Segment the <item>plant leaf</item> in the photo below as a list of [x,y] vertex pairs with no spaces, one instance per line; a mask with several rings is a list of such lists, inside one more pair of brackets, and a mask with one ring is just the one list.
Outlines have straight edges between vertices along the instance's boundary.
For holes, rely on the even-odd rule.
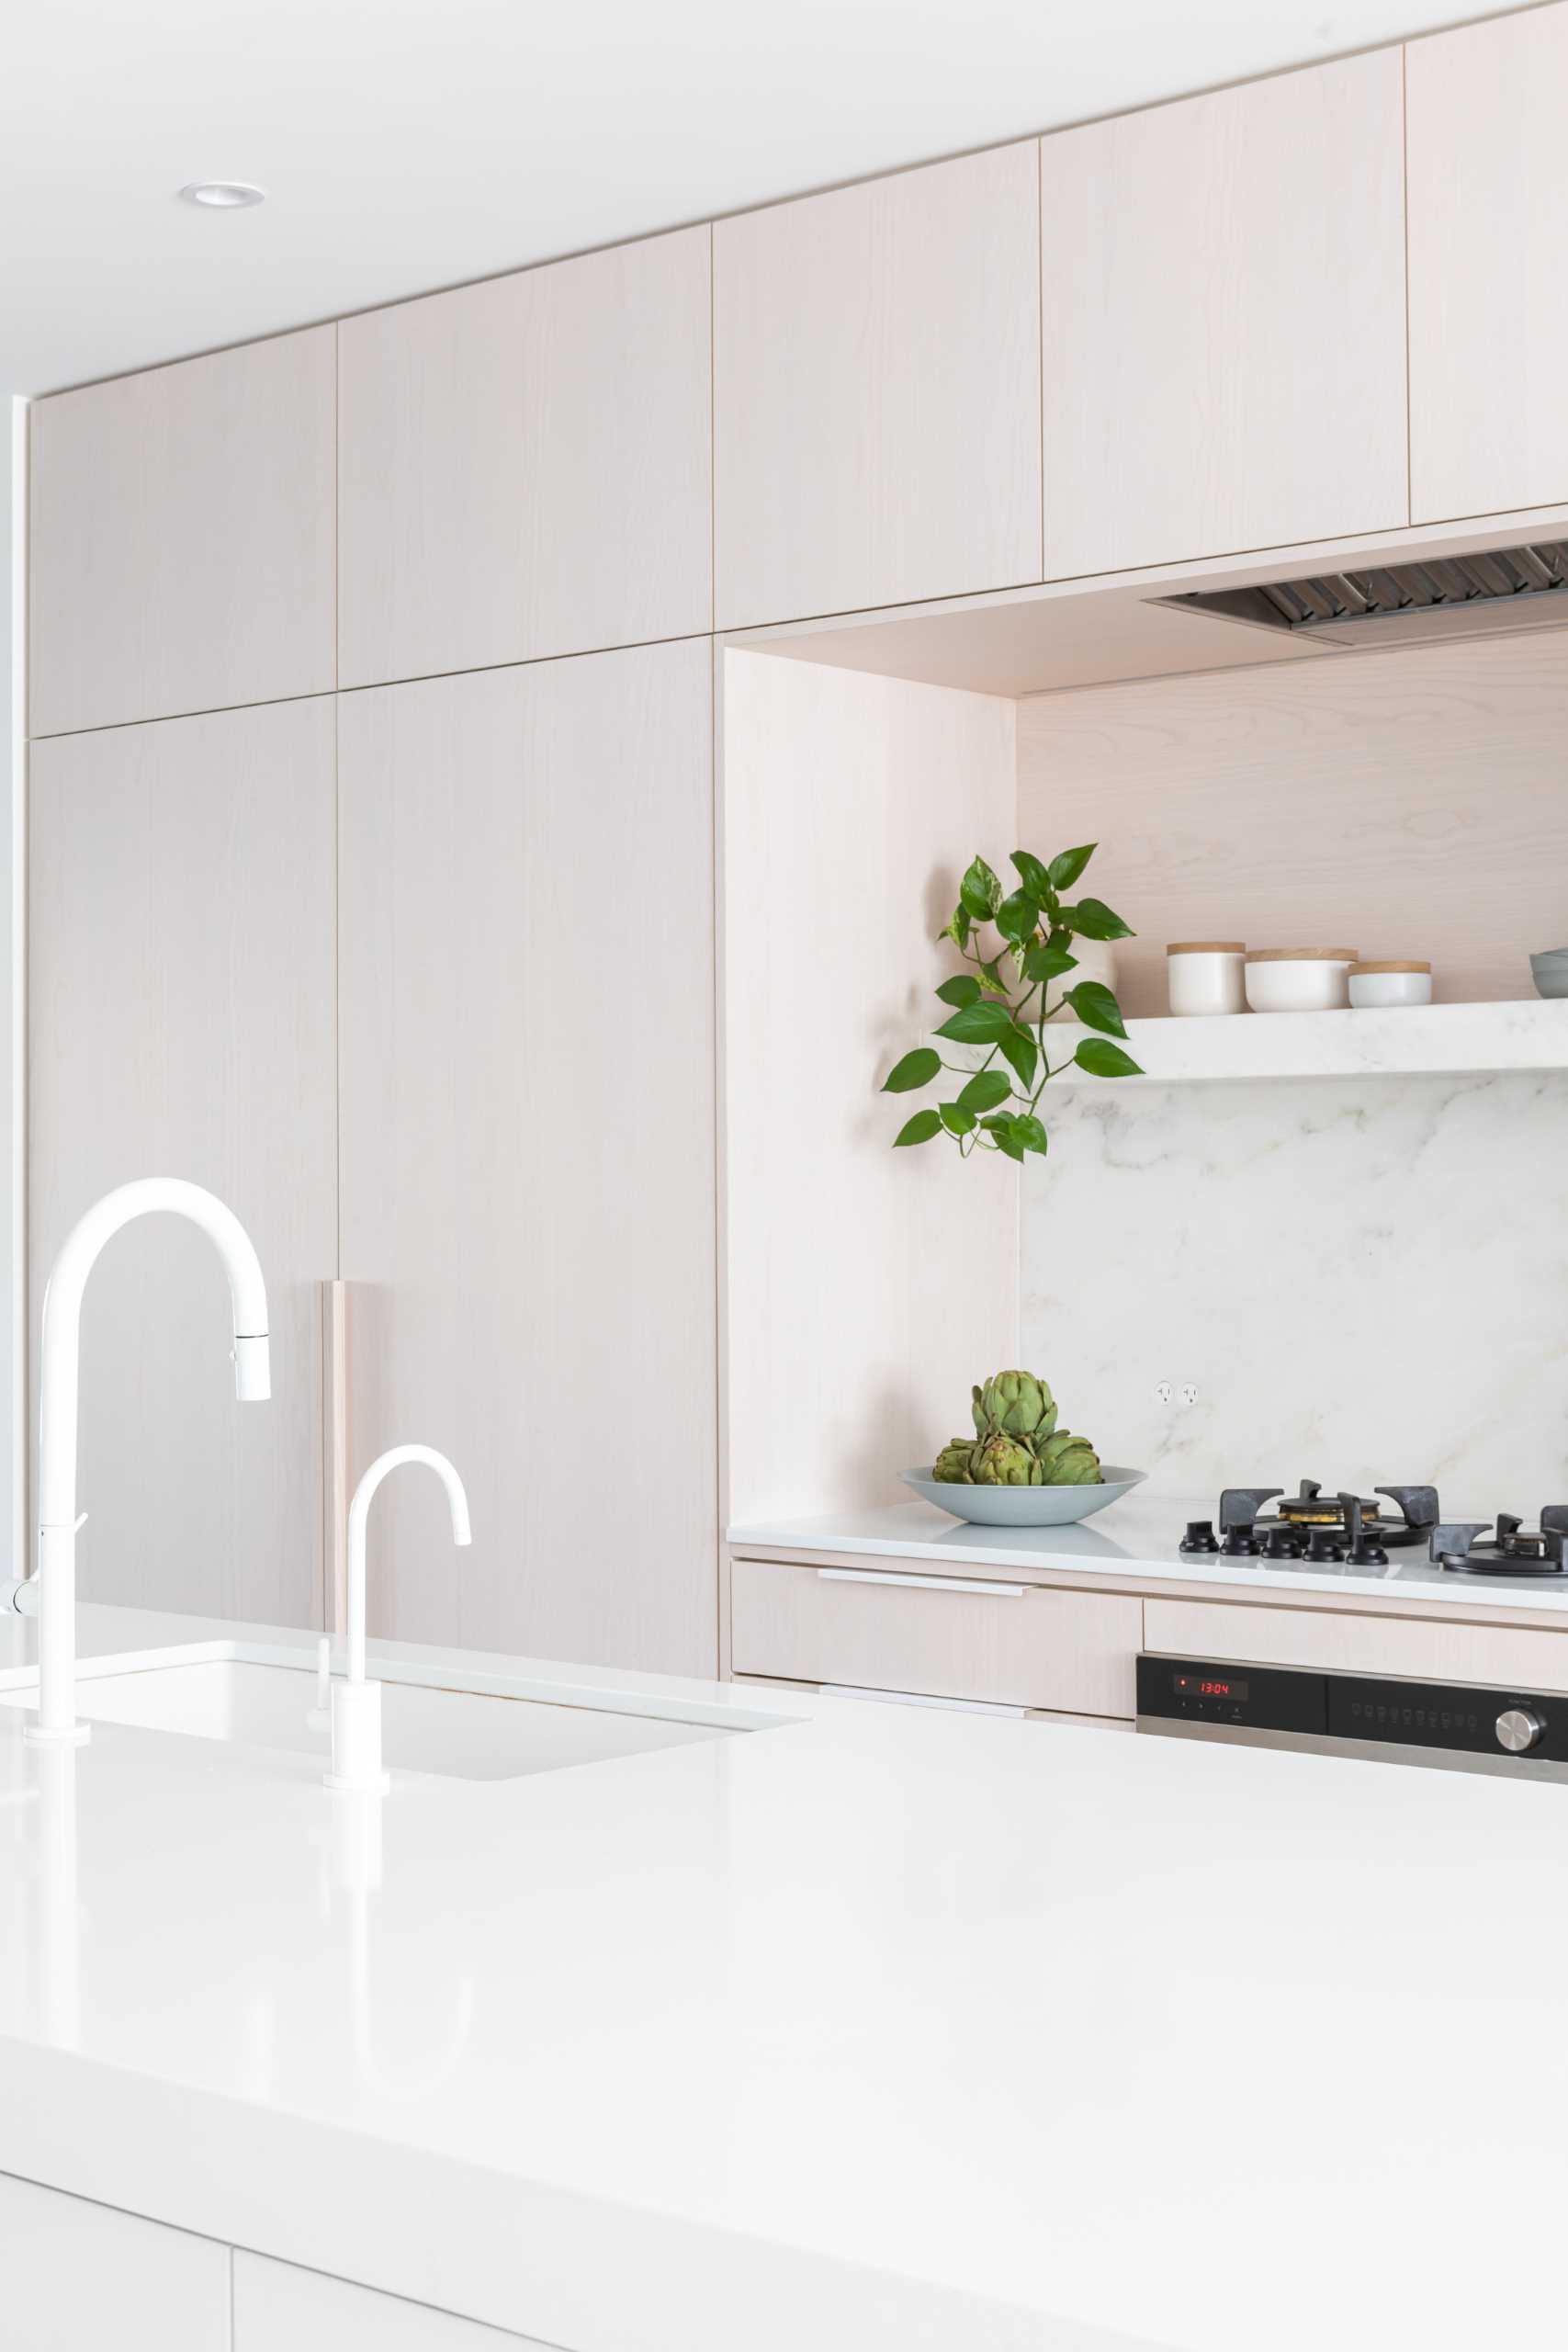
[[1111,989],[1100,982],[1087,980],[1067,990],[1065,997],[1084,1025],[1123,1039],[1127,1034],[1116,998]]
[[984,859],[976,856],[964,876],[960,891],[961,906],[974,920],[986,921],[994,916],[1002,900],[1001,884],[994,871]]
[[955,910],[949,922],[938,935],[939,939],[951,939],[962,950],[966,946],[971,932],[971,921],[967,912],[961,904]]
[[1023,1087],[1027,1089],[1032,1086],[1038,1061],[1038,1050],[1034,1040],[1027,1031],[1014,1027],[998,1040],[998,1048],[1017,1074]]
[[1010,984],[1002,975],[999,957],[980,964],[978,967],[987,985],[998,993],[1006,996],[1009,992]]
[[1061,909],[1061,923],[1075,934],[1103,941],[1135,936],[1122,919],[1102,902],[1091,897],[1081,899],[1076,905]]
[[1001,1070],[989,1069],[977,1072],[961,1090],[956,1101],[961,1106],[976,1114],[990,1111],[1010,1097],[1011,1091],[1010,1080]]
[[1011,860],[1018,873],[1024,890],[1039,903],[1045,904],[1052,895],[1051,878],[1039,858],[1026,851],[1020,850],[1012,853]]
[[942,1129],[942,1121],[937,1110],[927,1108],[917,1113],[903,1127],[894,1140],[895,1148],[921,1144],[936,1136]]
[[1077,959],[1065,949],[1037,943],[1026,952],[1023,966],[1023,977],[1032,984],[1046,983],[1077,967]]
[[1091,843],[1065,851],[1053,859],[1049,870],[1049,881],[1058,890],[1068,889],[1078,880],[1099,844]]
[[959,1008],[937,1030],[936,1035],[958,1043],[997,1045],[1013,1027],[1010,1012],[1006,1005],[987,999]]
[[938,997],[950,1006],[958,1007],[973,1003],[978,1000],[981,992],[980,981],[970,974],[958,974],[947,978],[934,990]]
[[1027,892],[1020,889],[1004,899],[995,912],[994,919],[998,929],[1010,944],[1018,944],[1032,937],[1038,926],[1040,919],[1040,904]]
[[1014,1133],[1014,1122],[1010,1119],[992,1123],[995,1128],[997,1148],[1016,1161],[1022,1161],[1024,1148]]
[[942,1067],[941,1056],[932,1048],[921,1047],[906,1054],[895,1066],[885,1081],[881,1091],[900,1093],[922,1087],[935,1078]]
[[1092,1075],[1107,1078],[1143,1074],[1141,1068],[1119,1046],[1101,1037],[1080,1040],[1076,1051],[1075,1060],[1079,1068]]
[[1046,1133],[1041,1121],[1034,1115],[1026,1114],[1016,1116],[1012,1122],[1011,1132],[1014,1139],[1026,1150],[1044,1156],[1048,1148]]
[[961,1136],[973,1132],[976,1124],[974,1113],[956,1102],[939,1104],[939,1115],[942,1125],[950,1135]]

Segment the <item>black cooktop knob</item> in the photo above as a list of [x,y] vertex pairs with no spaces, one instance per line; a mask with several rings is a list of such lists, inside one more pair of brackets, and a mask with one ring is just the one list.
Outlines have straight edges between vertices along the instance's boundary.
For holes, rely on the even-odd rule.
[[1302,1543],[1298,1534],[1288,1527],[1278,1527],[1269,1531],[1266,1544],[1266,1556],[1271,1559],[1283,1559],[1299,1560],[1302,1555]]
[[1256,1556],[1262,1548],[1260,1541],[1249,1526],[1233,1526],[1227,1530],[1222,1550],[1225,1556]]
[[1199,1521],[1187,1523],[1185,1537],[1179,1548],[1185,1554],[1215,1553],[1219,1550],[1212,1521]]
[[1328,1529],[1317,1529],[1311,1535],[1306,1556],[1310,1563],[1342,1562],[1345,1556],[1343,1545],[1338,1542],[1335,1531]]

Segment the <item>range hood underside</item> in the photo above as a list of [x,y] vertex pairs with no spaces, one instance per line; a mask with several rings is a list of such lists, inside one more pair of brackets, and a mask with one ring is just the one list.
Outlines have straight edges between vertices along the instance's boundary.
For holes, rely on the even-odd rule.
[[1348,647],[1506,633],[1568,624],[1568,540],[1550,540],[1467,555],[1341,571],[1254,586],[1183,594],[1155,600],[1168,607],[1283,634],[1300,644]]

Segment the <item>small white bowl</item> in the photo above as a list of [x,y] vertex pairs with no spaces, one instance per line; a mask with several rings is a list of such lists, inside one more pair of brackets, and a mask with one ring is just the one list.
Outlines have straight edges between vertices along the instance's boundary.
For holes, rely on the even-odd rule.
[[1263,1013],[1340,1009],[1348,1005],[1348,974],[1358,960],[1356,950],[1342,947],[1249,952],[1245,969],[1246,995],[1252,1012]]
[[1380,961],[1359,964],[1352,967],[1348,983],[1350,1005],[1359,1009],[1382,1009],[1430,1004],[1433,986],[1430,963],[1416,961]]
[[1168,1004],[1172,1017],[1204,1017],[1238,1014],[1245,1010],[1243,976],[1246,950],[1242,943],[1227,942],[1175,943],[1167,946]]

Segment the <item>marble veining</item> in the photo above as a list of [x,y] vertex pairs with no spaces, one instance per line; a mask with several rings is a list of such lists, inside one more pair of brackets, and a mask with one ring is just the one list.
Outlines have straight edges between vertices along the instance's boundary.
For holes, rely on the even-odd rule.
[[[1022,1227],[1023,1359],[1053,1381],[1066,1424],[1088,1430],[1106,1458],[1147,1466],[1152,1494],[1206,1494],[1225,1483],[1435,1481],[1449,1506],[1471,1516],[1568,1499],[1568,1077],[1547,1072],[1151,1088],[1121,1097],[1110,1088],[1047,1097],[1052,1154],[1027,1170]],[[1177,1392],[1168,1407],[1156,1394],[1163,1380]]]

